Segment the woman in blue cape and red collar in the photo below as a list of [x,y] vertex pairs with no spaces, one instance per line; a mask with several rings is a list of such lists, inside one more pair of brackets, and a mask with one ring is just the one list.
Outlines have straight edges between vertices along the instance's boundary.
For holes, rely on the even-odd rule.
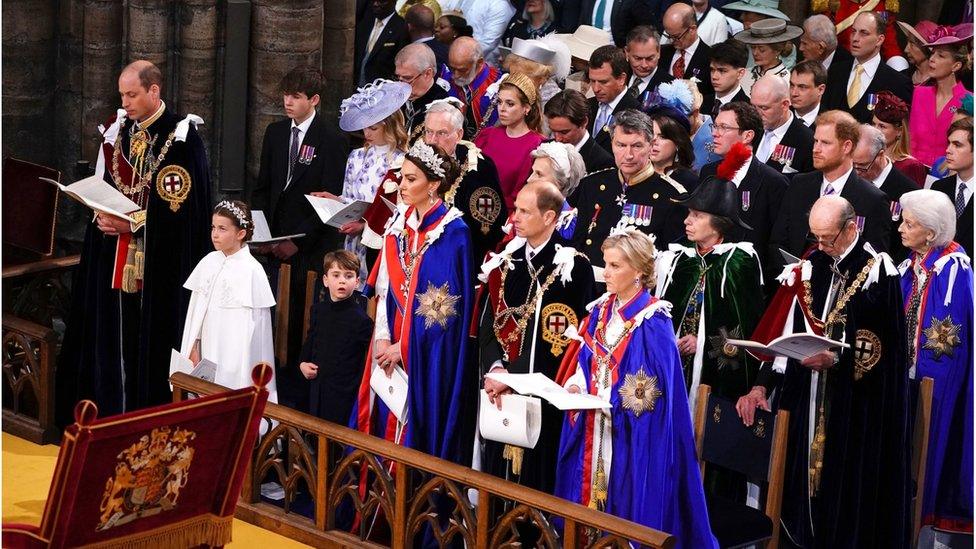
[[918,190],[903,194],[901,200],[903,221],[899,228],[902,242],[912,253],[899,267],[906,314],[909,355],[909,373],[913,395],[917,389],[916,381],[929,376],[934,382],[931,423],[922,508],[922,523],[944,531],[972,533],[973,529],[973,298],[973,272],[965,250],[951,239],[955,233],[956,213],[953,204],[945,194],[934,190]]
[[593,303],[588,317],[583,321],[578,340],[567,352],[557,381],[572,392],[586,391],[612,403],[611,409],[568,412],[564,421],[557,464],[556,495],[674,535],[678,540],[677,547],[698,548],[718,547],[710,529],[681,366],[670,315],[671,304],[651,296],[654,277],[654,245],[650,237],[634,229],[613,232],[602,245],[608,293]]
[[[352,428],[455,462],[461,462],[460,425],[462,393],[466,374],[466,329],[469,325],[473,300],[469,231],[460,211],[443,203],[441,196],[458,176],[458,164],[441,150],[418,140],[406,155],[401,170],[399,192],[404,205],[399,207],[385,233],[379,259],[373,269],[367,289],[376,289],[377,309],[373,342],[350,422]],[[408,382],[406,415],[399,420],[370,388],[371,375],[391,375],[398,364],[406,372]]]

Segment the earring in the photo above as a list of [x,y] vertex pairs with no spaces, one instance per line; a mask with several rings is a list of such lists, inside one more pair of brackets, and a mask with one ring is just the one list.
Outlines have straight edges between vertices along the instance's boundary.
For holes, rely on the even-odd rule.
[[640,286],[640,280],[639,278],[635,278],[634,281],[634,285],[636,286]]

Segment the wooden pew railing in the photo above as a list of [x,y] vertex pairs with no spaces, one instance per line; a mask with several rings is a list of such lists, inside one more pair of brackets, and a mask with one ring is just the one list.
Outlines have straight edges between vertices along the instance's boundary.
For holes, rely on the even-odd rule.
[[[520,545],[538,547],[629,547],[631,542],[645,547],[672,548],[676,540],[670,535],[404,447],[269,402],[264,417],[275,421],[274,426],[260,438],[252,456],[236,515],[241,519],[313,546],[390,546],[397,549],[415,546],[423,535],[433,535],[439,546],[496,547]],[[225,388],[178,372],[171,377],[175,401],[186,399],[188,394],[209,395]],[[261,500],[261,484],[274,479],[284,487],[284,499],[279,506]],[[356,508],[362,517],[354,534],[337,528],[337,513]],[[365,498],[360,498],[359,479],[368,470]],[[478,491],[478,506],[469,504],[469,490]],[[311,509],[302,514],[296,505],[311,500]],[[533,539],[519,539],[524,532],[532,532]]]

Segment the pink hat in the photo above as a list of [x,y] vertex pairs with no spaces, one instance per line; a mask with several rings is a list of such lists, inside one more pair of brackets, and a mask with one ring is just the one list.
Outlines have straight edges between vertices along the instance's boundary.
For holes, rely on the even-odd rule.
[[962,43],[973,39],[973,23],[965,23],[953,26],[945,26],[939,25],[931,21],[924,20],[917,23],[914,28],[902,22],[897,22],[903,31],[916,39],[924,45],[928,47],[943,45],[952,45]]

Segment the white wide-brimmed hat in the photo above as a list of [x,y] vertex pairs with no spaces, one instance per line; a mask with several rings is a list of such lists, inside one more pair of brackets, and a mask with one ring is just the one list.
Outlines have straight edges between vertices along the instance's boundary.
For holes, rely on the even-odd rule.
[[537,39],[528,39],[524,40],[517,37],[513,39],[511,47],[499,47],[500,54],[500,58],[503,59],[509,54],[514,54],[519,56],[544,65],[552,65],[556,56],[556,52],[548,45]]
[[562,40],[569,48],[572,56],[588,61],[594,50],[602,46],[614,44],[611,34],[604,30],[588,25],[580,25],[574,33],[570,34],[557,34],[556,37]]
[[411,86],[407,83],[378,79],[373,82],[357,89],[356,93],[341,102],[339,110],[340,114],[339,125],[342,130],[347,132],[358,131],[381,122],[401,108],[409,98],[411,91]]

